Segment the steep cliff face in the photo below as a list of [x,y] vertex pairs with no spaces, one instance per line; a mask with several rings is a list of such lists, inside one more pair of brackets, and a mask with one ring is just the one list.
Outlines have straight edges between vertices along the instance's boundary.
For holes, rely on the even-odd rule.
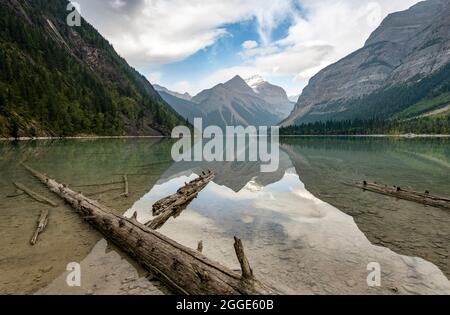
[[[364,108],[366,104],[366,98],[373,94],[378,93],[401,86],[410,86],[419,82],[423,78],[429,78],[440,72],[450,61],[450,0],[429,0],[418,4],[405,11],[389,15],[373,33],[362,48],[332,65],[324,69],[312,78],[300,97],[291,115],[282,123],[284,126],[326,120],[361,118],[373,118],[376,113],[372,107],[370,117],[364,117]],[[431,87],[427,93],[433,92]],[[437,85],[442,84],[440,80]]]
[[130,66],[118,55],[110,44],[86,21],[82,20],[81,26],[69,26],[66,20],[68,13],[67,6],[69,2],[64,0],[0,0],[0,136],[70,136],[83,134],[110,135],[168,135],[172,127],[184,122],[162,99],[147,80]]

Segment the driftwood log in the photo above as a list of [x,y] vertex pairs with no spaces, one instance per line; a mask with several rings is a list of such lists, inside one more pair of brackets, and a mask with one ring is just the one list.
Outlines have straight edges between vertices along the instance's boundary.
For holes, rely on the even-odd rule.
[[207,186],[209,182],[213,180],[215,176],[215,174],[209,171],[208,174],[203,173],[203,174],[189,183],[186,183],[185,186],[179,189],[176,194],[170,196],[160,200],[153,205],[153,215],[155,216],[160,214],[165,211],[169,208],[179,206],[181,201],[185,203],[193,200],[197,194]]
[[441,197],[433,196],[427,191],[425,193],[421,193],[417,192],[404,190],[400,187],[395,186],[391,187],[374,183],[370,183],[365,181],[360,183],[356,183],[351,186],[355,186],[364,190],[386,195],[427,205],[445,209],[450,209],[450,199]]
[[37,222],[37,227],[33,236],[30,241],[30,244],[34,246],[37,242],[39,234],[41,234],[45,229],[48,223],[49,211],[47,210],[43,210],[41,213]]
[[14,184],[17,188],[25,193],[32,198],[39,202],[50,205],[54,207],[58,206],[57,205],[56,203],[41,195],[35,192],[21,184],[16,182],[14,182]]
[[203,174],[198,178],[188,183],[183,187],[178,190],[176,194],[163,199],[157,202],[153,206],[153,214],[157,216],[152,220],[146,223],[147,226],[152,229],[158,229],[164,225],[170,218],[178,216],[189,204],[192,200],[198,196],[199,192],[205,188],[208,184],[211,181],[215,178],[215,174],[211,172],[206,173]]
[[28,171],[69,204],[86,220],[120,248],[134,258],[145,268],[154,274],[160,280],[178,293],[198,295],[212,294],[217,295],[258,295],[277,294],[275,290],[252,277],[250,278],[239,275],[227,268],[207,258],[197,251],[183,246],[140,223],[133,219],[129,219],[116,214],[113,210],[102,205],[95,201],[90,199],[47,176],[23,164]]
[[201,253],[203,252],[203,241],[200,241],[198,242],[197,251]]

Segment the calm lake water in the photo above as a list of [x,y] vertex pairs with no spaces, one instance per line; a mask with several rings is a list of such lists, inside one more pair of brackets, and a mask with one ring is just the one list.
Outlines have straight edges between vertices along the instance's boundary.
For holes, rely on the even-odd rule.
[[[160,294],[169,292],[145,272],[113,246],[25,171],[18,163],[24,160],[35,168],[128,216],[137,211],[139,220],[143,222],[152,218],[151,207],[154,202],[174,192],[182,185],[207,169],[216,171],[217,177],[179,217],[169,220],[160,232],[189,247],[196,248],[198,241],[203,240],[205,255],[233,269],[239,267],[233,251],[233,235],[242,239],[251,264],[258,277],[287,293],[317,294],[426,293],[450,293],[449,275],[450,215],[447,211],[358,190],[345,185],[354,181],[367,180],[419,191],[429,190],[432,194],[450,196],[450,141],[445,139],[337,138],[283,138],[280,145],[280,167],[275,173],[261,173],[259,162],[210,163],[198,162],[172,162],[170,153],[173,141],[160,139],[118,139],[43,141],[12,143],[0,142],[0,271],[0,293],[123,294]],[[24,195],[12,197],[16,190],[13,182],[20,183],[58,203],[58,207],[48,207]],[[82,288],[70,288],[65,285],[66,264],[80,261],[82,268]],[[40,211],[47,207],[50,211],[50,225],[33,248],[29,245]],[[370,288],[367,284],[367,267],[373,261],[381,266],[381,287]],[[123,191],[122,177],[125,173],[129,178],[130,198],[118,197]]]

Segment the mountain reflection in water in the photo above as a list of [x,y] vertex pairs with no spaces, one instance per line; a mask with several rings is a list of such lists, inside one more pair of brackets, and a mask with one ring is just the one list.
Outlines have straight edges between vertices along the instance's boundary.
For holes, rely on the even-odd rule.
[[[203,241],[205,255],[233,269],[239,269],[233,248],[232,240],[235,235],[242,239],[254,271],[259,277],[288,293],[312,294],[317,293],[356,294],[390,293],[397,290],[401,293],[450,293],[450,283],[437,267],[423,259],[401,256],[385,248],[372,245],[350,217],[332,206],[318,199],[306,190],[287,154],[281,150],[280,169],[274,173],[260,173],[258,163],[228,162],[181,162],[173,164],[161,177],[157,184],[124,215],[131,216],[136,210],[141,223],[152,218],[152,204],[158,200],[173,193],[186,182],[196,178],[201,171],[209,169],[217,173],[217,178],[207,186],[179,217],[170,219],[161,229],[162,233],[188,247],[195,248],[199,240]],[[370,288],[367,284],[367,265],[372,262],[380,263],[382,273],[382,287]]]
[[[328,138],[287,138],[280,142],[280,168],[275,173],[261,173],[258,162],[210,163],[172,163],[170,154],[173,141],[159,139],[118,139],[39,141],[0,144],[0,207],[4,224],[0,230],[2,251],[0,255],[0,293],[14,293],[71,294],[75,293],[144,294],[164,293],[164,289],[147,281],[145,271],[114,247],[102,240],[102,235],[94,230],[66,205],[28,174],[17,162],[26,159],[28,164],[114,209],[119,213],[129,215],[137,209],[141,221],[151,218],[151,207],[153,202],[174,192],[187,181],[208,169],[215,171],[218,175],[178,218],[169,220],[160,231],[190,248],[196,248],[198,241],[204,240],[204,253],[209,257],[233,269],[239,268],[233,249],[233,235],[242,238],[251,264],[258,276],[289,293],[395,293],[395,288],[401,293],[449,293],[449,285],[445,275],[449,276],[450,217],[447,211],[354,189],[342,184],[364,179],[420,191],[428,190],[437,195],[447,195],[450,190],[448,175],[450,164],[450,147],[448,139]],[[29,247],[29,237],[43,206],[25,195],[13,199],[5,196],[15,191],[12,181],[17,181],[59,203],[51,212],[50,223],[35,247]],[[85,279],[82,289],[75,291],[65,284],[66,263],[80,261]],[[366,283],[368,262],[380,262],[382,274],[382,288],[369,288]],[[124,188],[121,182],[123,174],[128,174],[130,198],[117,198]],[[92,185],[117,181],[115,185]]]

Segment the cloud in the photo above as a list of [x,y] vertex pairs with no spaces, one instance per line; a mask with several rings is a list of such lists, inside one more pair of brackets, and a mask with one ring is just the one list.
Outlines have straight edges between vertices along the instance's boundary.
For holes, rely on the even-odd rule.
[[125,5],[126,7],[126,2],[125,2],[122,0],[112,0],[114,1],[110,2],[111,7],[118,10],[122,9]]
[[252,40],[247,40],[249,41],[245,41],[242,45],[242,49],[243,48],[246,50],[253,49],[258,47],[258,43],[257,42]]
[[260,23],[259,33],[264,37],[268,39],[274,25],[280,18],[281,8],[291,0],[280,0],[278,5],[273,5],[271,0],[192,0],[188,1],[182,0],[77,0],[82,7],[85,18],[95,26],[114,46],[118,52],[134,64],[163,64],[182,60],[204,48],[211,46],[222,36],[227,34],[225,25],[250,20],[256,18]]
[[[227,81],[233,78],[234,76],[239,75],[244,79],[253,76],[259,70],[253,66],[247,66],[243,65],[241,66],[231,67],[222,69],[215,72],[204,78],[199,84],[201,86],[206,86],[211,87],[216,85]],[[262,75],[266,73],[264,73],[258,73]]]
[[363,46],[368,37],[389,13],[406,9],[419,1],[415,0],[400,0],[396,1],[382,0],[375,2],[368,2],[356,0],[296,0],[297,5],[302,7],[302,11],[289,12],[292,17],[293,22],[288,31],[287,36],[279,40],[266,43],[266,44],[252,49],[248,49],[242,52],[247,66],[253,66],[258,73],[265,73],[269,76],[292,76],[292,82],[299,83],[298,92],[304,87],[312,76],[322,69]]
[[174,91],[179,91],[179,93],[184,93],[188,91],[192,91],[193,87],[191,83],[187,81],[178,81],[173,84],[169,85],[169,89],[173,90]]
[[[420,0],[380,0],[371,2],[355,0],[190,0],[77,0],[82,7],[83,15],[111,42],[118,52],[137,68],[157,66],[183,60],[199,51],[215,44],[218,40],[227,35],[227,25],[247,21],[256,21],[256,30],[259,36],[258,41],[252,40],[245,41],[242,45],[242,50],[235,53],[242,57],[241,63],[209,75],[199,83],[190,82],[191,88],[197,90],[201,82],[207,83],[216,82],[219,77],[226,78],[231,71],[242,71],[246,74],[250,71],[268,76],[290,76],[292,83],[298,83],[299,93],[312,75],[324,67],[335,62],[362,46],[370,34],[388,13],[404,10]],[[281,26],[287,28],[284,38],[273,40],[273,31]]]

